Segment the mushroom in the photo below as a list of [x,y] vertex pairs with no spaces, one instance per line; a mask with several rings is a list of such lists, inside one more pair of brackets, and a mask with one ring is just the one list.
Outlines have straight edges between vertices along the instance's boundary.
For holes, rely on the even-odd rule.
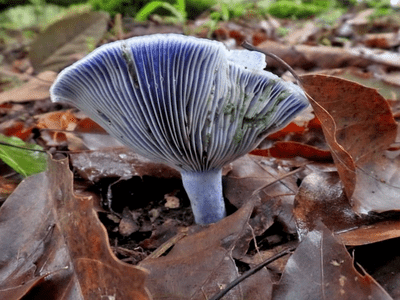
[[292,83],[284,81],[274,74],[263,70],[266,66],[264,54],[245,50],[229,50],[220,42],[175,34],[157,34],[141,37],[136,37],[103,45],[82,59],[61,72],[50,90],[52,102],[68,102],[83,111],[113,136],[139,154],[177,169],[181,172],[183,184],[190,200],[196,224],[211,224],[227,216],[222,190],[222,167],[247,153],[257,146],[267,135],[284,127],[300,112],[309,105],[307,99],[301,88]]

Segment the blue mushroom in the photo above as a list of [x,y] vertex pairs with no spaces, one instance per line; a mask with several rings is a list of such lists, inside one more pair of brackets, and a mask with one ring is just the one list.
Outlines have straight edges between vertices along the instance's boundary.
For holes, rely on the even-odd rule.
[[267,135],[284,127],[300,112],[309,105],[307,99],[301,88],[263,70],[266,66],[264,54],[245,50],[229,50],[220,42],[174,34],[155,34],[111,43],[100,47],[84,58],[61,72],[50,90],[52,101],[69,103],[83,111],[113,136],[139,154],[178,169],[181,173],[184,187],[189,197],[196,223],[207,224],[216,222],[225,217],[226,213],[222,190],[221,171],[223,166],[246,154],[259,144]]

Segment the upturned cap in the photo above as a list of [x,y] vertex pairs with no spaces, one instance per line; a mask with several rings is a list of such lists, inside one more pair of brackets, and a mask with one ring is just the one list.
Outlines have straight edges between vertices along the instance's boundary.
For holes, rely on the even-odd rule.
[[236,50],[230,51],[220,42],[174,34],[156,34],[114,42],[100,47],[81,60],[62,71],[50,90],[52,101],[70,103],[83,111],[112,135],[139,154],[174,167],[182,171],[205,171],[219,168],[252,150],[267,135],[284,127],[300,112],[309,105],[307,99],[302,89],[292,83],[284,81],[276,75],[263,70],[266,64],[264,54],[245,50]]

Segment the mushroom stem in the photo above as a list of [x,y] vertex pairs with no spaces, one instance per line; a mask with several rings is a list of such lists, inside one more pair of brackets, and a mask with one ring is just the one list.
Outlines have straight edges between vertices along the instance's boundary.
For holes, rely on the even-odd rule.
[[183,185],[189,197],[194,215],[196,224],[204,225],[214,223],[224,218],[226,214],[224,199],[222,193],[222,169],[216,169],[202,172],[188,171],[181,171]]

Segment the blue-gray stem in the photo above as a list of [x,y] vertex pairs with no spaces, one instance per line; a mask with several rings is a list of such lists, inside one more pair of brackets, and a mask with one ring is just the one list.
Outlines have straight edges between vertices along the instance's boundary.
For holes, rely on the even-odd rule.
[[198,224],[204,225],[217,222],[226,216],[226,213],[224,199],[222,193],[222,169],[216,169],[202,172],[184,171],[181,172],[183,184],[190,200],[193,213],[195,218],[195,222]]

